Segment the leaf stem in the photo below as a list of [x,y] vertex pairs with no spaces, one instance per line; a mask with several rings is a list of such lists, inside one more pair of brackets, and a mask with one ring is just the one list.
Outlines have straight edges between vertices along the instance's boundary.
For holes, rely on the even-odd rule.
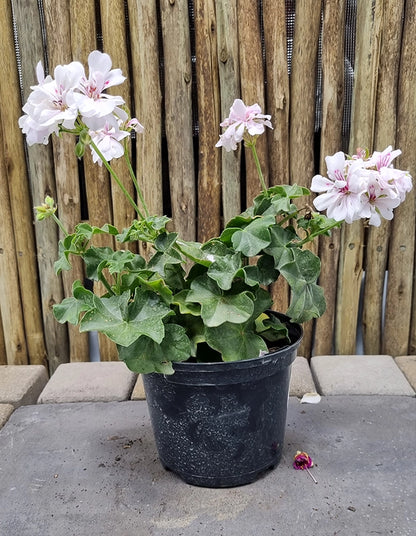
[[126,189],[117,175],[114,170],[98,148],[96,144],[91,140],[90,144],[101,160],[106,168],[109,172],[122,191],[125,196],[140,218],[144,219],[143,215],[135,202],[129,193]]
[[267,188],[261,168],[255,145],[256,145],[255,139],[252,139],[254,140],[246,141],[246,145],[250,147],[251,149],[254,160],[258,174],[263,192],[263,193],[267,193]]
[[53,213],[52,212],[52,217],[55,222],[61,230],[63,233],[66,238],[69,234],[68,232],[59,218]]
[[130,176],[135,187],[137,193],[145,212],[146,216],[149,217],[150,215],[149,211],[147,206],[142,192],[140,187],[139,186],[136,176],[133,170],[128,152],[127,142],[126,144],[125,142],[124,149],[124,155],[125,159],[129,172]]

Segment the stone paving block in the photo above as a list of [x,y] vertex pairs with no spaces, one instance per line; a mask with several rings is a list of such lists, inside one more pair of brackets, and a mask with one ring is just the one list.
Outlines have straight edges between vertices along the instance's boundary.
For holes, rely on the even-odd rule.
[[10,404],[0,404],[0,430],[8,420],[10,416],[13,412],[14,410],[14,406]]
[[403,373],[414,390],[416,391],[416,354],[411,356],[399,356],[395,358],[395,362]]
[[24,405],[36,404],[37,399],[48,381],[48,375],[46,369],[43,365],[0,365],[0,403],[10,404],[15,408]]
[[123,362],[116,362],[77,362],[62,364],[58,367],[39,397],[38,403],[98,402],[117,401],[129,400],[137,375],[129,370]]
[[137,379],[131,396],[131,400],[136,400],[134,401],[141,400],[145,400],[146,396],[143,383],[143,378],[141,374],[137,376]]
[[300,398],[306,393],[311,393],[316,392],[316,388],[313,379],[309,364],[307,359],[301,356],[297,356],[292,366],[290,386],[290,396],[295,396]]
[[311,370],[319,393],[323,395],[392,395],[415,396],[415,392],[391,356],[385,355],[325,355],[313,357],[311,361]]

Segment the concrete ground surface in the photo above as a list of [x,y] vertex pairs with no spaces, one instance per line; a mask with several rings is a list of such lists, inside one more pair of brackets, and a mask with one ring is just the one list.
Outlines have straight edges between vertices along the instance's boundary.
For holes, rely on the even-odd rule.
[[[0,432],[0,536],[261,536],[265,535],[304,536],[354,536],[383,535],[410,536],[415,534],[415,487],[416,465],[414,461],[416,399],[412,396],[380,395],[323,396],[319,404],[301,404],[298,398],[290,397],[284,452],[280,465],[252,484],[237,488],[209,489],[190,486],[162,468],[158,460],[145,401],[62,403],[18,406]],[[293,457],[298,449],[307,451],[316,464],[311,470],[319,484],[314,483],[307,473],[292,469]]]

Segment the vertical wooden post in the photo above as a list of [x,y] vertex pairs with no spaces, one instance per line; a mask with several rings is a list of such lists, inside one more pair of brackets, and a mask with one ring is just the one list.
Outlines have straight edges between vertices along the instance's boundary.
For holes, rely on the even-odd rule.
[[[314,173],[314,139],[317,57],[319,37],[321,9],[321,3],[314,0],[302,0],[296,3],[295,31],[294,38],[292,64],[290,92],[290,180],[290,184],[308,185]],[[307,357],[311,355],[313,321],[304,324],[304,337],[299,352]],[[312,251],[317,252],[317,244],[311,243],[307,245]]]
[[[237,6],[237,0],[217,0],[216,5],[216,13],[218,36],[219,77],[221,100],[221,120],[228,116],[230,108],[235,99],[240,97],[241,92],[240,85],[239,50]],[[222,149],[222,202],[224,225],[233,217],[242,211],[241,200],[241,143],[235,151],[227,151]]]
[[193,149],[192,116],[192,71],[189,20],[187,3],[164,0],[161,3],[161,16],[163,40],[165,124],[168,151],[170,188],[173,226],[183,239],[190,240],[196,240],[196,191]]
[[198,241],[204,241],[219,234],[221,227],[221,152],[215,147],[220,130],[220,104],[217,47],[217,30],[214,5],[213,0],[194,0],[195,12],[196,66],[198,107],[199,141],[198,176]]
[[[357,9],[356,46],[355,75],[352,109],[350,144],[349,153],[355,153],[357,147],[367,147],[371,152],[373,144],[377,83],[379,60],[380,34],[382,15],[382,0],[369,3],[364,0],[358,0]],[[345,225],[342,230],[341,241],[340,266],[338,276],[338,288],[336,324],[335,353],[340,354],[355,354],[356,348],[356,336],[360,291],[362,282],[363,264],[364,230],[360,220],[350,225]]]
[[[46,351],[44,340],[38,277],[35,253],[36,249],[33,225],[33,213],[27,176],[26,163],[23,140],[18,124],[18,119],[21,114],[21,108],[17,67],[14,51],[12,16],[10,3],[3,0],[0,3],[3,27],[0,33],[0,72],[7,73],[8,83],[0,84],[0,102],[5,103],[2,107],[1,117],[3,132],[3,147],[7,177],[9,191],[15,241],[17,252],[17,263],[19,278],[20,293],[25,325],[26,339],[30,364],[45,364]],[[11,310],[5,314],[12,314]]]
[[[52,220],[39,222],[35,221],[35,229],[40,287],[45,340],[49,370],[52,375],[59,364],[69,361],[68,329],[66,325],[59,324],[54,317],[52,311],[52,306],[63,299],[62,277],[56,276],[53,266],[58,256],[58,228]],[[26,101],[30,92],[30,87],[37,83],[35,76],[35,68],[40,59],[44,65],[43,56],[43,49],[39,9],[37,3],[28,3],[23,0],[13,0],[14,15],[19,44],[21,63],[21,74],[23,86],[23,100]],[[37,144],[27,148],[28,168],[28,176],[30,183],[33,205],[41,205],[47,194],[56,200],[56,191],[51,146]]]
[[[145,128],[144,133],[138,136],[136,141],[137,155],[137,162],[136,169],[138,182],[142,187],[143,194],[151,214],[163,214],[161,133],[162,129],[161,98],[162,100],[159,76],[159,51],[157,13],[155,0],[134,0],[128,2],[128,7],[130,26],[132,65],[132,83],[134,90],[135,113]],[[141,252],[147,257],[148,253],[145,247]]]
[[12,209],[10,202],[6,164],[3,154],[3,131],[0,111],[0,205],[2,209],[2,222],[0,226],[0,307],[2,324],[1,329],[3,343],[1,345],[4,349],[4,355],[0,355],[0,363],[13,365],[24,364],[29,364],[25,335],[25,330],[22,307],[19,290],[18,266],[16,256],[16,246],[14,237]]
[[[408,194],[405,202],[395,211],[389,248],[388,281],[383,347],[383,351],[394,356],[407,354],[410,349],[415,350],[416,332],[414,307],[412,315],[412,297],[414,306],[416,296],[414,275],[415,257],[415,204],[416,195],[414,186],[412,191]],[[416,53],[413,41],[416,29],[416,3],[411,1],[406,1],[399,75],[397,127],[397,145],[402,150],[403,154],[398,160],[397,165],[398,169],[408,169],[412,175],[416,177],[416,95],[415,91],[416,81]]]
[[[333,154],[341,149],[342,143],[342,126],[344,99],[344,44],[345,22],[345,0],[324,0],[323,24],[322,33],[322,122],[320,152],[320,174],[326,176],[327,171],[325,161],[325,157]],[[313,350],[316,355],[330,354],[332,350],[335,324],[335,314],[337,279],[337,273],[340,245],[340,233],[339,229],[334,229],[329,237],[322,237],[319,241],[319,255],[321,259],[321,275],[319,281],[324,290],[326,301],[326,310],[323,316],[316,321],[314,346]]]
[[[108,89],[108,93],[122,96],[133,115],[131,92],[131,75],[128,57],[129,51],[127,47],[129,37],[127,33],[125,5],[124,0],[100,0],[101,28],[103,39],[103,51],[109,54],[113,62],[113,68],[120,68],[126,79],[122,85],[114,87]],[[119,230],[128,227],[137,215],[118,186],[110,182],[112,203],[113,223]],[[124,159],[112,160],[112,166],[126,189],[134,199],[136,194]],[[133,243],[121,244],[117,240],[115,244],[118,249],[129,249],[137,252],[137,244]]]
[[[391,144],[394,148],[396,136],[397,93],[400,59],[400,49],[402,34],[402,21],[404,6],[404,0],[384,0],[384,13],[381,37],[380,57],[378,75],[377,98],[375,112],[374,150],[381,151]],[[383,220],[380,227],[369,227],[366,247],[365,278],[365,286],[363,304],[363,331],[364,353],[369,354],[377,354],[381,353],[382,337],[384,284],[388,255],[388,246],[391,226],[390,222]]]
[[[260,29],[260,14],[258,10],[258,3],[250,0],[238,0],[238,22],[241,80],[241,90],[242,98],[246,105],[259,104],[262,110],[266,114],[265,107],[264,73]],[[261,187],[256,167],[250,151],[246,151],[245,157],[246,179],[246,202],[247,206],[251,205],[254,198],[260,193]],[[266,185],[269,185],[269,173],[267,143],[267,135],[257,138],[256,148]]]
[[[289,184],[289,120],[290,98],[287,50],[286,13],[285,0],[263,0],[263,17],[266,63],[266,75],[267,79],[266,96],[266,112],[272,116],[273,130],[268,130],[267,135],[269,162],[270,184]],[[279,279],[270,289],[275,309],[279,311],[285,311],[289,305],[289,289],[287,283]]]
[[[64,136],[59,139],[55,135],[52,139],[57,196],[57,201],[59,216],[66,229],[71,232],[73,228],[81,219],[81,207],[80,190],[77,160],[74,155],[75,141],[73,136]],[[57,65],[69,63],[72,59],[71,46],[70,19],[69,4],[64,0],[44,0],[45,19],[47,38],[48,57],[52,72]],[[89,361],[88,333],[79,333],[77,326],[69,325],[70,361]],[[65,296],[69,296],[72,292],[72,282],[78,280],[84,281],[84,271],[80,259],[72,258],[72,271],[62,273]]]

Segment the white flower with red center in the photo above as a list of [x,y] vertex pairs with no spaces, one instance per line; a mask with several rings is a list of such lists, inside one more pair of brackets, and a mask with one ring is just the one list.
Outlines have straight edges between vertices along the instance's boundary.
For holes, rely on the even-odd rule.
[[37,68],[38,85],[31,88],[32,92],[23,108],[25,114],[19,120],[19,125],[27,136],[27,141],[29,145],[36,143],[47,143],[49,135],[54,132],[58,133],[60,125],[66,129],[73,129],[78,115],[78,110],[73,98],[74,92],[84,71],[83,66],[77,62],[72,62],[67,65],[60,65],[55,68],[53,80],[51,76],[44,77],[43,67],[39,61]]
[[370,225],[379,226],[382,218],[389,220],[393,219],[393,211],[405,198],[406,193],[412,189],[412,179],[410,173],[392,168],[392,161],[401,154],[401,150],[393,150],[390,145],[382,152],[376,152],[367,157],[365,151],[360,150],[351,158],[340,152],[326,158],[328,178],[317,174],[312,180],[311,191],[322,194],[314,199],[314,204],[318,211],[327,210],[327,215],[338,221],[345,220],[348,224],[361,218],[367,218]]
[[270,120],[272,116],[263,114],[259,105],[255,104],[247,107],[241,99],[236,99],[230,109],[230,115],[219,126],[226,128],[225,132],[220,136],[220,140],[217,142],[216,147],[224,147],[228,152],[237,148],[237,144],[243,140],[245,136],[255,137],[261,134],[265,131],[265,127],[273,128]]
[[108,88],[120,84],[125,80],[120,69],[111,69],[112,63],[109,55],[96,50],[90,53],[88,58],[89,72],[89,78],[87,79],[84,73],[81,79],[78,87],[79,92],[74,93],[74,99],[82,117],[103,117],[112,113],[116,107],[124,104],[124,99],[120,96],[112,96],[103,92]]
[[[120,130],[118,122],[114,116],[112,115],[103,118],[98,118],[94,117],[85,119],[85,123],[89,128],[89,134],[93,142],[97,147],[106,161],[110,161],[114,158],[119,158],[123,156],[124,152],[124,146],[121,142],[123,139],[129,136],[129,132],[125,130]],[[101,158],[91,145],[91,153],[94,162],[98,162],[99,166],[103,164]]]

